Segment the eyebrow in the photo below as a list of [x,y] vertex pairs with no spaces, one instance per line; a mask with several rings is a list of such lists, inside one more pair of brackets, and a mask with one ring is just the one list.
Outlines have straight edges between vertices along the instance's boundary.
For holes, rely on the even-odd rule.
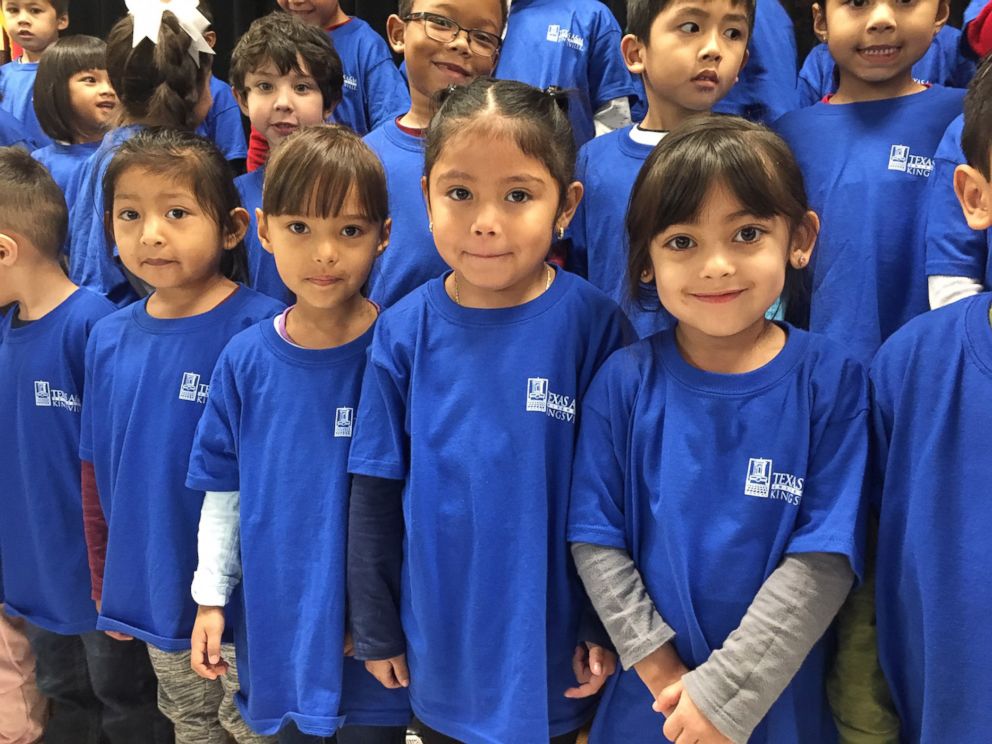
[[[713,15],[705,9],[698,6],[688,5],[677,9],[679,13],[690,16],[704,18],[708,18]],[[747,16],[739,13],[724,14],[720,19],[723,22],[747,22]]]
[[[438,177],[438,181],[443,179],[473,181],[478,180],[473,176],[465,172],[452,170],[443,172]],[[543,180],[539,177],[527,175],[516,175],[502,179],[501,183],[543,183]]]
[[729,215],[725,218],[725,222],[731,222],[743,218],[768,219],[756,214],[752,211],[747,209],[741,209]]

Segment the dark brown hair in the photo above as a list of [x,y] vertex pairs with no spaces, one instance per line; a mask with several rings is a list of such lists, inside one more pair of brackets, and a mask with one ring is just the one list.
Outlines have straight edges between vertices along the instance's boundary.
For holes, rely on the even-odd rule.
[[[641,169],[633,187],[626,222],[629,240],[628,287],[631,297],[638,303],[641,295],[641,272],[650,266],[650,246],[655,237],[672,225],[696,221],[707,195],[714,185],[723,184],[749,212],[760,218],[784,217],[792,233],[801,226],[809,209],[802,173],[790,149],[780,137],[764,126],[731,116],[705,116],[693,119],[663,139],[648,157]],[[783,295],[789,314],[788,319],[804,326],[805,304],[801,272],[788,265]]]
[[64,196],[46,168],[36,161],[23,149],[16,147],[1,147],[0,152],[0,183],[4,184],[0,192],[0,231],[10,230],[23,236],[48,258],[56,261],[60,256],[67,235],[68,213]]
[[961,137],[961,144],[967,163],[981,173],[987,180],[992,179],[990,168],[990,157],[992,157],[992,55],[985,58],[969,85],[964,101],[964,125]]
[[[164,128],[143,129],[121,145],[108,166],[102,184],[107,230],[112,233],[112,219],[115,189],[119,178],[127,169],[140,168],[170,178],[190,189],[199,205],[218,225],[222,235],[236,232],[237,228],[231,215],[231,211],[241,206],[239,195],[233,181],[233,174],[227,161],[211,141],[187,131]],[[222,274],[231,280],[243,282],[248,281],[247,254],[242,241],[235,248],[223,251],[220,268]]]
[[[627,0],[627,33],[632,34],[645,44],[649,44],[651,26],[658,15],[670,6],[676,0]],[[732,6],[742,6],[748,21],[748,40],[753,34],[756,10],[756,0],[732,0]]]
[[293,133],[277,146],[267,166],[263,191],[262,210],[268,215],[283,215],[287,214],[325,218],[339,214],[349,194],[354,191],[365,219],[381,225],[388,217],[388,194],[384,170],[378,158],[359,136],[349,129],[338,125],[322,125],[303,128]]
[[[56,17],[61,17],[67,14],[69,10],[69,0],[42,0],[43,2],[47,2],[56,12]],[[6,4],[6,0],[2,0],[0,3],[0,7]]]
[[481,129],[491,134],[509,136],[522,152],[543,163],[559,186],[560,206],[564,204],[567,188],[574,180],[576,149],[565,105],[565,94],[559,91],[543,91],[520,82],[487,78],[478,78],[466,86],[448,88],[435,95],[435,111],[426,134],[424,175],[428,178],[446,143],[454,136],[473,128]]
[[[400,18],[404,18],[412,12],[415,0],[398,0],[398,4],[397,13]],[[499,0],[501,12],[501,18],[500,29],[502,30],[506,24],[509,10],[507,0]]]
[[57,141],[72,143],[78,135],[75,126],[75,119],[70,102],[69,85],[70,78],[80,72],[92,70],[105,70],[107,46],[101,39],[85,35],[62,37],[48,48],[39,63],[34,88],[33,105],[41,128],[48,136]]
[[299,63],[301,58],[307,67],[306,73],[316,81],[321,93],[325,110],[331,109],[341,102],[344,81],[342,64],[328,34],[320,28],[306,23],[288,13],[276,11],[253,22],[246,33],[240,38],[232,53],[230,73],[231,84],[243,99],[247,96],[246,76],[271,62],[283,76],[293,71],[304,75]]
[[151,125],[193,130],[196,124],[194,111],[211,73],[213,56],[202,51],[199,55],[199,66],[188,53],[192,39],[181,27],[175,15],[169,11],[164,11],[157,44],[143,38],[135,48],[132,44],[133,32],[133,18],[128,14],[114,25],[107,37],[107,71],[124,110],[130,118]]

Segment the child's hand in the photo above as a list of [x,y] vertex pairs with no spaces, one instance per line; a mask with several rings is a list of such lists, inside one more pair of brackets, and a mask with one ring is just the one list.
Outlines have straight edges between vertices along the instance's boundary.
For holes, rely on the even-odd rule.
[[[663,730],[665,737],[672,742],[679,740],[701,744],[732,744],[731,740],[724,736],[698,709],[687,692],[683,689],[681,681],[662,692],[663,696],[673,688],[678,687],[679,700],[673,713],[667,717]],[[661,701],[660,695],[653,708],[658,712]]]
[[576,699],[589,697],[599,692],[609,676],[613,674],[616,668],[616,654],[598,645],[587,642],[586,644],[577,646],[573,658],[573,670],[579,685],[565,691],[564,696],[568,698]]
[[220,607],[199,606],[191,638],[191,668],[200,676],[209,680],[214,680],[227,673],[229,665],[221,656],[221,639],[225,626],[224,609]]
[[[104,631],[105,634],[115,640],[122,641],[129,641],[134,640],[132,636],[115,631]],[[102,600],[93,600],[98,614],[102,612]]]
[[344,639],[343,648],[343,652],[345,657],[352,657],[354,654],[354,646],[352,637],[351,633],[346,631]]
[[385,660],[365,661],[365,667],[383,686],[389,689],[405,688],[409,686],[409,673],[407,667],[405,653]]
[[671,716],[676,709],[685,688],[681,679],[663,689],[655,698],[652,708],[655,712],[662,713],[666,718]]
[[[679,656],[673,644],[669,642],[659,647],[634,665],[634,669],[651,694],[652,698],[657,699],[668,688],[681,680],[681,677],[689,671]],[[679,700],[677,696],[671,706],[672,711]]]

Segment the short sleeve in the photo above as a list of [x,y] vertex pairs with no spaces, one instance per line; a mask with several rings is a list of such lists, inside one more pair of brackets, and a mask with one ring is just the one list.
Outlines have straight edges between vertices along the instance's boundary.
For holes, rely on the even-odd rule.
[[589,87],[589,95],[595,110],[615,98],[637,96],[630,73],[623,59],[620,44],[622,34],[617,21],[604,5],[598,16],[597,30],[592,40],[588,79]]
[[[406,82],[389,55],[388,49],[382,48],[383,58],[373,64],[367,72],[365,80],[366,89],[364,93],[369,124],[369,131],[405,113],[409,109],[410,99]],[[384,46],[380,38],[376,40]]]
[[218,87],[215,93],[213,105],[211,112],[211,130],[208,134],[221,151],[227,160],[244,160],[247,156],[247,148],[240,110],[229,87],[224,85]]
[[860,580],[863,576],[866,531],[865,492],[869,440],[868,377],[860,365],[852,361],[845,361],[834,384],[818,386],[814,383],[813,413],[814,417],[811,451],[796,523],[786,553],[823,552],[847,555],[853,570]]
[[376,329],[364,378],[349,459],[349,473],[398,480],[406,480],[409,466],[409,439],[407,431],[407,410],[409,371],[399,361],[384,340],[384,327],[381,325]]
[[240,489],[238,458],[238,434],[236,427],[240,419],[241,403],[236,376],[229,353],[223,352],[211,377],[210,391],[205,408],[197,427],[191,451],[186,483],[188,488],[198,491],[236,491]]
[[985,231],[975,231],[968,226],[954,190],[954,171],[963,158],[958,162],[939,156],[935,158],[933,170],[928,180],[926,191],[926,225],[925,234],[926,256],[926,272],[928,276],[948,276],[965,277],[985,282],[988,257],[988,239]]

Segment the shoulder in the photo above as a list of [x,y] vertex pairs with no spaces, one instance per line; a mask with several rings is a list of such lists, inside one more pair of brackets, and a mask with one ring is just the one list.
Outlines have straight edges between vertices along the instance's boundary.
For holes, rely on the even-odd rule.
[[[93,327],[90,337],[90,344],[98,346],[104,344],[111,346],[115,345],[123,333],[134,321],[135,305],[130,305],[123,308],[115,310],[97,320]],[[139,299],[139,303],[145,301]]]
[[242,284],[238,291],[240,304],[238,308],[241,314],[256,319],[271,318],[286,307],[283,303],[269,296],[254,290]]
[[[603,415],[607,416],[617,412],[631,409],[638,394],[649,378],[659,380],[664,379],[664,366],[658,363],[658,348],[662,342],[661,337],[670,330],[637,341],[628,346],[619,348],[607,357],[593,378],[586,400]],[[660,374],[655,375],[649,374],[653,368]]]
[[594,165],[599,157],[600,158],[619,149],[621,143],[625,137],[629,137],[633,124],[614,130],[594,138],[583,145],[579,151],[579,157],[585,159]]
[[256,356],[265,346],[264,332],[266,328],[273,325],[272,317],[268,317],[258,321],[233,335],[222,351],[218,361],[218,369],[222,364],[233,368],[237,368]]
[[801,381],[807,385],[812,397],[811,403],[814,418],[822,420],[851,418],[866,412],[868,407],[868,377],[866,368],[838,342],[823,335],[790,328],[790,340],[806,344],[798,370]]
[[585,279],[571,272],[561,269],[557,269],[555,281],[564,282],[566,291],[562,301],[577,307],[577,311],[580,317],[596,318],[620,313],[618,304],[604,292]]
[[819,103],[787,113],[773,122],[772,129],[785,139],[795,138],[802,139],[802,135],[807,128],[817,122],[826,111],[831,104]]
[[906,374],[909,366],[914,366],[918,358],[946,360],[953,348],[954,340],[962,337],[966,330],[966,320],[969,314],[989,306],[990,294],[983,293],[922,314],[913,319],[889,337],[876,354],[871,366],[872,379],[887,378],[896,383],[912,376]]
[[964,98],[967,91],[964,89],[947,87],[935,84],[921,94],[916,97],[920,106],[925,108],[931,106],[936,106],[955,111],[955,116],[961,113]]
[[242,195],[249,194],[261,191],[264,184],[264,180],[265,168],[259,168],[242,175],[234,179],[235,186]]
[[82,286],[70,297],[73,304],[73,317],[84,319],[90,324],[117,312],[117,307],[102,295]]

